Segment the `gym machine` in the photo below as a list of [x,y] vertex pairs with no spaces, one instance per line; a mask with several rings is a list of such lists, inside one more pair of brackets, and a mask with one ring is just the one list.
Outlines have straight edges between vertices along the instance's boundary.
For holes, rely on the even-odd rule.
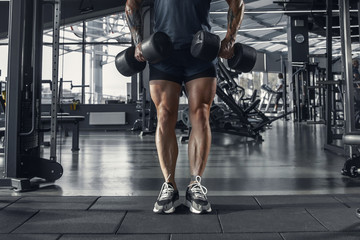
[[[318,68],[318,63],[306,63],[304,62],[293,67],[293,82],[289,85],[293,95],[292,101],[294,112],[294,120],[298,122],[306,121],[309,124],[325,124],[325,107],[324,109],[326,85],[331,84],[335,85],[337,87],[333,88],[337,91],[330,92],[335,95],[333,99],[338,99],[337,102],[340,102],[339,96],[340,95],[336,94],[341,92],[337,86],[339,82],[330,82],[325,80],[325,69]],[[337,106],[340,104],[337,104],[333,107]]]
[[[9,66],[7,87],[6,110],[5,151],[5,174],[4,178],[0,180],[0,186],[12,187],[15,191],[23,191],[32,190],[38,188],[39,184],[53,182],[61,177],[63,172],[62,166],[57,162],[56,153],[56,142],[58,73],[59,40],[60,22],[60,15],[61,1],[57,0],[52,1],[30,0],[10,0],[9,43]],[[53,96],[51,110],[51,140],[50,159],[40,158],[40,134],[43,130],[41,124],[41,88],[43,23],[42,18],[43,6],[50,3],[53,7],[54,20],[53,31],[53,68],[52,91]]]
[[[344,97],[345,132],[343,136],[343,145],[348,146],[349,154],[350,158],[346,161],[342,170],[342,174],[347,176],[354,177],[358,177],[360,172],[360,153],[359,149],[360,143],[360,131],[355,131],[354,104],[354,90],[353,79],[352,64],[351,43],[351,39],[349,6],[349,2],[345,0],[339,0],[339,7],[340,13],[342,52],[343,74],[345,81],[345,99]],[[360,208],[357,208],[355,213],[358,218],[360,218]],[[360,0],[358,0],[357,5],[358,9],[360,9]],[[358,12],[358,21],[360,21],[360,12]]]
[[[234,116],[234,113],[240,122],[240,126],[244,126],[247,130],[245,136],[251,136],[258,140],[260,132],[264,130],[266,126],[270,125],[271,123],[292,113],[292,112],[285,113],[275,117],[267,117],[259,108],[260,103],[260,99],[255,99],[254,93],[247,107],[248,108],[244,108],[238,103],[244,100],[243,93],[240,101],[236,102],[232,94],[232,89],[241,87],[237,85],[232,76],[231,77],[231,72],[219,59],[218,66],[218,76],[219,80],[217,90],[216,92],[218,97],[228,106]],[[239,131],[243,134],[245,132]],[[256,135],[250,135],[254,133]]]
[[[264,85],[261,85],[261,90],[265,91],[265,93],[261,100],[259,108],[261,109],[259,110],[263,110],[263,108],[264,108],[264,112],[273,112],[269,110],[274,96],[277,94],[274,90],[272,90],[270,86],[266,84],[262,84]],[[266,104],[264,103],[267,102]],[[265,107],[263,107],[264,105]]]
[[238,101],[236,101],[233,95],[238,94],[239,88],[241,92],[240,101],[244,95],[244,90],[239,87],[231,75],[231,73],[226,67],[223,62],[219,58],[218,63],[218,81],[216,90],[216,94],[226,105],[228,109],[224,111],[223,108],[216,107],[212,106],[212,109],[210,117],[212,125],[212,131],[238,135],[243,136],[254,138],[256,140],[261,141],[263,140],[260,134],[260,132],[266,124],[257,124],[257,126],[250,122],[247,113],[258,107],[259,101],[257,101],[248,107],[247,112],[242,108]]
[[[352,71],[352,65],[350,27],[350,13],[343,9],[350,9],[349,2],[347,1],[339,0],[340,14],[339,18],[340,26],[341,45],[342,53],[341,59],[342,65],[342,77],[338,80],[334,80],[334,74],[332,66],[333,62],[332,55],[332,38],[333,32],[329,30],[332,29],[332,15],[333,5],[332,1],[327,0],[327,26],[326,30],[327,36],[327,57],[328,55],[326,66],[326,80],[321,82],[325,90],[325,112],[326,134],[326,142],[324,146],[324,149],[343,155],[347,155],[343,145],[345,135],[354,131],[355,130],[354,99],[354,93]],[[355,149],[350,146],[350,152]],[[350,153],[350,157],[354,154]]]
[[139,116],[139,119],[135,120],[135,121],[132,128],[131,127],[131,131],[140,131],[140,136],[144,136],[147,135],[152,134],[155,132],[156,126],[156,113],[155,106],[152,100],[147,100],[147,90],[145,87],[141,87],[142,91],[139,95],[139,100],[137,101],[136,110]]
[[308,85],[308,72],[306,67],[306,63],[298,63],[298,65],[293,65],[293,80],[291,84],[290,85],[290,89],[291,89],[293,93],[292,94],[293,111],[294,121],[299,122],[305,121],[309,119],[309,107],[307,87]]
[[[345,92],[344,105],[345,107],[344,112],[345,117],[344,121],[345,125],[345,131],[342,139],[344,145],[349,149],[345,149],[345,155],[349,155],[351,157],[345,161],[344,166],[341,172],[344,175],[352,177],[358,177],[360,173],[360,154],[359,150],[360,142],[360,132],[355,130],[354,105],[354,87],[353,83],[352,62],[351,46],[350,29],[349,3],[343,0],[339,0],[341,29],[342,50],[343,76],[345,80]],[[360,216],[360,212],[358,210],[356,215]],[[360,0],[357,5],[360,6]]]
[[325,109],[323,106],[325,102],[325,87],[320,83],[325,81],[325,75],[326,69],[318,67],[318,63],[309,63],[307,67],[309,75],[308,80],[307,92],[308,100],[309,120],[306,122],[309,124],[325,124]]

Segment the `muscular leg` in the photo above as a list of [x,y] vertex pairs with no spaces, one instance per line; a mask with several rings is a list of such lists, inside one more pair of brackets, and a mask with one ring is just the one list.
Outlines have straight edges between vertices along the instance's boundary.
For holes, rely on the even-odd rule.
[[211,144],[211,131],[209,122],[210,108],[216,92],[216,78],[198,78],[200,79],[195,79],[186,83],[186,87],[189,103],[189,115],[192,127],[188,147],[188,152],[190,163],[190,172],[192,176],[191,184],[194,180],[194,176],[202,176],[203,172],[204,172]]
[[[154,80],[150,82],[150,93],[157,110],[157,127],[155,139],[161,169],[165,180],[173,184],[174,188],[177,189],[174,178],[177,158],[178,154],[178,149],[175,129],[177,118],[179,99],[181,91],[181,85],[173,82],[162,80]],[[170,178],[168,178],[170,174]]]

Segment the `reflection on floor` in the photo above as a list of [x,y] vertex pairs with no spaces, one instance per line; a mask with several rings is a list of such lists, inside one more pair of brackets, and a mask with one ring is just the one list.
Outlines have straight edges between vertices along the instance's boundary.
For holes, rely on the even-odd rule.
[[[274,123],[271,128],[262,133],[264,140],[261,144],[242,137],[217,133],[213,133],[213,142],[207,168],[203,177],[203,184],[208,188],[210,196],[230,195],[234,196],[243,195],[315,194],[360,193],[360,180],[343,177],[340,173],[345,158],[322,149],[325,139],[324,126],[317,125],[296,124],[280,120]],[[71,137],[59,139],[58,155],[64,170],[64,176],[53,185],[47,186],[35,192],[19,194],[23,196],[31,195],[96,196],[156,196],[163,181],[158,161],[154,139],[154,135],[139,137],[137,132],[91,132],[81,133],[80,140],[80,151],[76,153],[71,152]],[[189,180],[189,165],[187,155],[187,145],[179,142],[179,154],[176,173],[177,185],[183,194]],[[0,195],[18,195],[8,190],[0,190]],[[49,156],[49,148],[45,147],[43,153],[45,158]]]

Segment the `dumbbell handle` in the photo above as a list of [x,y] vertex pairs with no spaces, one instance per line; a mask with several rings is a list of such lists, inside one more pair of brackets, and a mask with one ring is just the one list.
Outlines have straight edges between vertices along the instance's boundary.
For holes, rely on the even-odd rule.
[[[221,48],[221,42],[219,36],[209,32],[202,30],[195,34],[192,42],[191,49],[191,53],[193,57],[208,61],[213,61],[217,57],[219,57],[219,53]],[[255,64],[256,60],[257,54],[255,49],[249,46],[239,43],[235,43],[233,47],[234,53],[233,57],[227,61],[230,68],[235,69],[242,72],[247,72],[251,71]]]
[[146,60],[147,59],[143,56],[142,49],[142,43],[139,43],[136,47],[135,45],[135,50],[134,55],[135,59],[140,62],[145,62]]

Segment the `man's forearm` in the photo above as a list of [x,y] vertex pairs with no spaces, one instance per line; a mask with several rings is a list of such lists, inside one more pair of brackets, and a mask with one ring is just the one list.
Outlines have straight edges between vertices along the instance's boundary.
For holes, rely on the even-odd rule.
[[128,25],[135,45],[138,45],[142,40],[141,30],[142,26],[141,13],[141,4],[143,0],[127,0],[125,9],[127,22]]
[[228,18],[228,22],[227,33],[225,38],[229,40],[232,43],[234,43],[236,39],[237,32],[239,29],[243,19],[245,7],[243,0],[227,0],[228,6],[229,4]]

